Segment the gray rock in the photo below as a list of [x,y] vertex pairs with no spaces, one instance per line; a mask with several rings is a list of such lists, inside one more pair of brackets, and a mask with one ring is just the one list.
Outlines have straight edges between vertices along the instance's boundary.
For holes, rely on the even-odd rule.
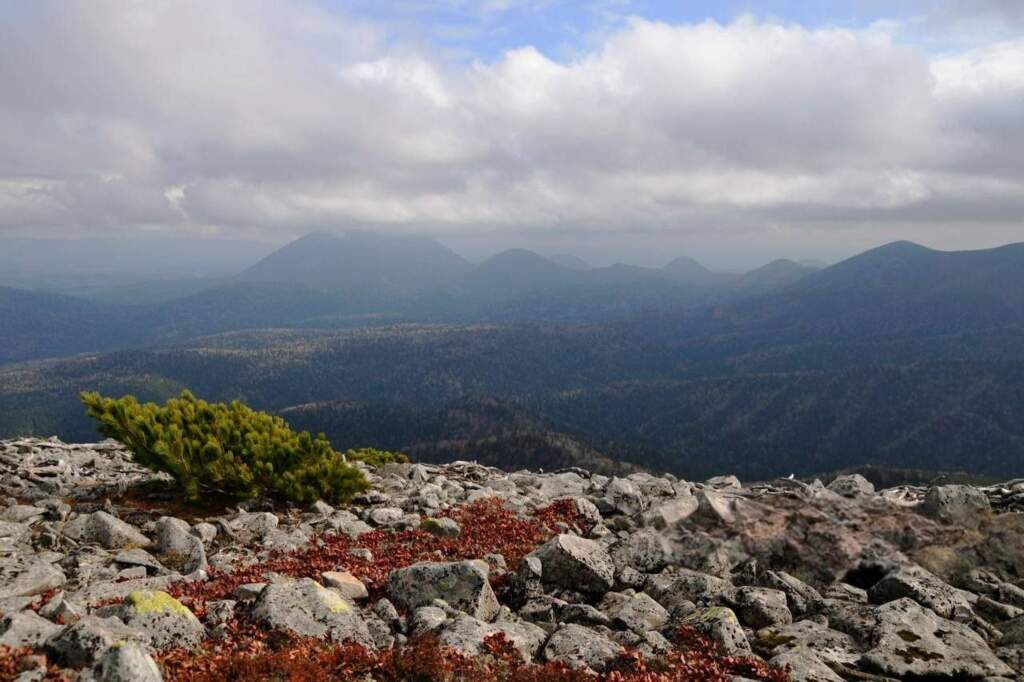
[[696,630],[718,643],[727,655],[749,655],[752,651],[750,644],[742,627],[734,612],[726,607],[711,607],[700,612],[687,620],[687,624],[693,626]]
[[632,480],[616,477],[611,480],[605,491],[605,500],[611,508],[623,514],[630,515],[638,514],[646,510],[648,506],[648,500],[637,485]]
[[616,623],[639,634],[651,630],[658,630],[669,621],[669,612],[657,602],[645,593],[641,592],[632,594],[611,592],[606,594],[599,608],[611,619]]
[[148,590],[139,590],[128,595],[122,603],[102,609],[97,613],[103,616],[116,616],[126,625],[148,633],[155,648],[160,649],[180,647],[195,647],[205,638],[206,632],[202,624],[190,610],[176,599],[165,592]]
[[217,526],[211,523],[202,522],[195,524],[192,528],[192,533],[198,537],[202,541],[204,545],[208,545],[216,539],[219,533]]
[[230,530],[244,543],[251,543],[257,540],[261,540],[278,528],[280,521],[277,516],[269,512],[257,512],[253,513],[243,512],[234,518],[229,524]]
[[709,487],[715,489],[721,489],[738,490],[742,489],[742,485],[739,479],[734,475],[722,475],[707,479],[705,484]]
[[944,485],[930,488],[925,495],[924,499],[917,509],[919,513],[947,524],[964,526],[970,528],[977,528],[982,518],[992,510],[987,495],[979,489],[964,485]]
[[672,551],[669,541],[661,533],[651,529],[643,529],[630,534],[613,545],[609,552],[615,566],[616,570],[620,571],[624,568],[628,567],[644,573],[652,573],[660,570],[672,562]]
[[148,547],[151,543],[147,537],[134,527],[104,511],[98,511],[91,514],[79,516],[65,525],[64,531],[66,535],[79,542],[95,542],[107,549],[127,549],[135,547]]
[[258,582],[260,583],[246,583],[237,587],[232,594],[234,598],[240,601],[251,601],[257,599],[268,583]]
[[140,566],[158,573],[165,570],[163,566],[154,556],[144,549],[139,548],[135,548],[118,552],[113,559],[115,563],[125,566]]
[[461,529],[458,523],[450,518],[442,517],[436,518],[427,518],[422,520],[420,524],[420,529],[439,536],[446,537],[456,537],[461,533]]
[[10,577],[5,576],[5,583],[0,586],[0,599],[7,599],[17,597],[29,597],[41,594],[49,590],[63,586],[68,581],[63,571],[54,565],[44,561],[32,561],[18,566],[14,575]]
[[848,498],[855,498],[873,495],[875,491],[875,486],[860,474],[838,476],[828,485],[828,489],[838,494]]
[[165,516],[157,520],[155,528],[156,538],[155,550],[162,555],[166,564],[178,570],[185,575],[208,568],[207,559],[203,542],[192,530],[188,523],[180,519]]
[[337,642],[353,641],[372,649],[374,642],[365,622],[356,607],[337,593],[308,578],[296,581],[285,581],[269,584],[263,590],[253,606],[252,613],[255,619],[266,626],[290,631],[301,636],[322,638],[329,637]]
[[388,527],[396,525],[402,519],[405,514],[401,509],[393,507],[382,507],[371,510],[368,514],[367,517],[370,522],[377,526]]
[[699,506],[697,498],[691,494],[687,494],[661,503],[644,514],[644,523],[657,529],[661,530],[675,527],[682,523],[696,512]]
[[614,583],[614,565],[605,547],[600,543],[573,535],[562,534],[552,538],[529,556],[540,561],[541,569],[540,579],[546,584],[577,591],[596,594],[602,594],[610,590]]
[[789,668],[789,679],[793,682],[844,682],[844,678],[840,676],[827,665],[813,652],[807,649],[798,649],[778,654],[769,660],[770,664],[780,668]]
[[875,612],[877,624],[871,649],[862,656],[861,665],[883,674],[901,678],[958,679],[977,679],[994,676],[1014,676],[1014,671],[995,656],[981,637],[965,625],[944,619],[910,599],[904,598],[879,606]]
[[907,597],[932,610],[942,617],[964,622],[970,622],[974,616],[972,607],[963,592],[947,584],[937,577],[919,566],[908,565],[891,572],[867,591],[872,603],[882,604]]
[[339,571],[337,572],[324,572],[321,576],[324,585],[339,592],[342,596],[354,601],[368,598],[368,591],[364,584],[357,578],[347,571]]
[[45,646],[58,662],[68,667],[81,668],[93,665],[110,647],[123,642],[131,642],[147,646],[151,637],[144,631],[126,626],[119,619],[112,617],[107,618],[89,615],[82,618],[76,623],[65,627],[48,639]]
[[768,627],[757,632],[752,643],[755,652],[767,659],[783,654],[805,650],[813,652],[818,659],[835,668],[855,665],[861,654],[861,650],[854,638],[847,634],[829,628],[823,624],[808,620],[804,620],[792,624]]
[[549,638],[543,649],[543,656],[546,661],[563,662],[578,668],[587,668],[599,672],[603,671],[610,662],[614,660],[622,649],[621,645],[590,629],[577,624],[567,624],[558,628]]
[[437,630],[447,621],[447,615],[443,609],[435,606],[422,606],[413,611],[409,622],[410,634],[416,636]]
[[544,477],[539,484],[539,491],[542,496],[548,499],[555,499],[567,496],[572,496],[579,495],[585,492],[589,483],[575,472],[564,472],[562,473]]
[[500,607],[488,580],[489,568],[484,561],[463,561],[452,563],[421,562],[392,572],[388,579],[388,595],[400,608],[411,609],[429,604],[436,599],[442,599],[454,608],[485,622],[493,619]]
[[649,577],[644,589],[660,603],[669,608],[683,600],[702,605],[718,604],[729,599],[735,589],[724,579],[704,573],[687,569],[678,569],[671,572]]
[[508,638],[526,663],[532,660],[547,638],[547,633],[538,626],[525,622],[501,622],[490,624],[467,615],[461,614],[443,628],[438,641],[443,646],[453,649],[468,656],[478,656],[485,652],[483,647],[485,640],[492,635],[501,634]]
[[55,624],[31,611],[23,611],[10,614],[0,620],[0,645],[13,648],[26,647],[35,648],[40,646],[48,639],[60,631],[61,626]]
[[163,678],[159,668],[144,647],[134,643],[118,643],[108,649],[100,658],[95,668],[96,679],[100,682],[162,682]]
[[737,589],[731,600],[742,623],[754,629],[758,629],[774,625],[784,625],[792,622],[792,615],[788,608],[786,594],[780,591],[768,588],[745,586]]

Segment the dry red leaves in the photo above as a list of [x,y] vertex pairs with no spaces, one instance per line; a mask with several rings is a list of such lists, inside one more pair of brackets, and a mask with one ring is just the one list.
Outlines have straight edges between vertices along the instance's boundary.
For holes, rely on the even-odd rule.
[[45,656],[37,655],[29,648],[12,648],[0,644],[0,682],[14,682],[22,673],[33,671],[34,675],[31,679],[43,682],[66,682],[69,678],[61,673],[53,666],[48,663]]
[[231,637],[209,644],[200,652],[174,651],[160,656],[160,663],[168,682],[253,682],[267,680],[295,682],[330,682],[348,680],[374,680],[382,682],[483,682],[494,680],[501,682],[727,682],[735,676],[766,682],[788,682],[789,673],[756,659],[724,656],[714,644],[686,629],[679,631],[679,647],[662,658],[648,660],[636,652],[626,651],[601,675],[575,669],[561,663],[524,664],[510,642],[502,635],[494,635],[485,642],[486,655],[471,658],[441,647],[434,638],[421,638],[404,647],[374,653],[352,643],[342,644],[261,632],[253,626],[233,623]]
[[[347,570],[365,583],[372,597],[378,596],[391,571],[422,561],[449,561],[480,558],[491,553],[503,554],[510,568],[516,567],[523,557],[559,531],[560,525],[580,527],[584,524],[572,500],[560,500],[525,517],[507,509],[499,498],[490,498],[448,511],[444,514],[459,523],[462,532],[455,538],[441,537],[419,529],[395,532],[384,530],[371,531],[354,540],[345,535],[327,534],[314,539],[308,547],[275,555],[269,560],[252,566],[226,571],[212,569],[208,581],[176,584],[169,590],[199,616],[204,615],[207,602],[228,598],[238,586],[248,583],[262,582],[269,573],[318,579],[323,572]],[[373,559],[368,561],[351,556],[350,550],[356,547],[370,549]]]

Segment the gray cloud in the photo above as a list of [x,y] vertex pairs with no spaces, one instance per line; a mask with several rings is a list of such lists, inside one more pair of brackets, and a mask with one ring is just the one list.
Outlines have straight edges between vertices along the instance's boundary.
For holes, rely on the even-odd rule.
[[[122,3],[111,0],[38,1],[15,6],[0,23],[0,234],[110,233],[157,228],[283,240],[313,228],[373,225],[386,230],[439,232],[458,244],[493,244],[526,236],[534,242],[596,244],[651,234],[706,253],[743,250],[759,256],[795,243],[823,245],[835,237],[850,245],[904,237],[961,246],[1020,239],[1024,178],[1024,38],[1002,40],[935,57],[876,28],[862,30],[810,29],[744,18],[732,23],[676,26],[636,19],[569,63],[552,59],[529,47],[508,52],[494,62],[462,64],[393,38],[385,27],[327,13],[302,3],[226,2]],[[1011,18],[1016,4],[989,2]]]

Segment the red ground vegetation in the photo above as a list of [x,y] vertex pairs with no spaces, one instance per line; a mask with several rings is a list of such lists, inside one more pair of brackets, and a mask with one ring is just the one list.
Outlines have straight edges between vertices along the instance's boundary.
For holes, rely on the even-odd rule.
[[[420,529],[400,531],[377,530],[365,533],[355,540],[343,535],[330,533],[317,537],[306,548],[275,554],[266,562],[231,570],[212,569],[208,581],[175,584],[168,590],[201,617],[205,612],[207,602],[227,598],[242,584],[264,581],[269,573],[318,579],[323,572],[347,570],[364,582],[373,598],[379,596],[391,571],[422,561],[450,561],[481,558],[490,553],[502,553],[511,569],[516,567],[523,557],[558,532],[560,524],[580,528],[584,525],[573,500],[560,500],[523,518],[506,508],[499,498],[490,498],[450,510],[443,514],[458,522],[462,530],[457,538],[441,537]],[[373,560],[368,561],[351,556],[349,549],[361,547],[371,550]]]
[[59,673],[55,667],[48,664],[46,657],[34,654],[32,650],[27,648],[12,648],[0,644],[0,682],[13,682],[22,672],[42,670],[42,676],[33,678],[46,682],[66,682],[69,678]]
[[402,648],[371,652],[353,643],[342,644],[261,631],[253,625],[234,622],[228,637],[207,644],[199,651],[177,650],[160,655],[159,660],[167,682],[254,682],[267,680],[285,682],[329,682],[349,680],[374,680],[382,682],[556,682],[726,682],[735,676],[768,682],[786,682],[789,678],[788,671],[772,667],[759,659],[724,656],[715,644],[684,627],[678,634],[679,647],[660,659],[648,660],[636,652],[624,651],[605,673],[597,675],[557,663],[524,664],[511,643],[502,635],[491,636],[485,644],[487,655],[471,658],[441,647],[430,637],[421,638]]

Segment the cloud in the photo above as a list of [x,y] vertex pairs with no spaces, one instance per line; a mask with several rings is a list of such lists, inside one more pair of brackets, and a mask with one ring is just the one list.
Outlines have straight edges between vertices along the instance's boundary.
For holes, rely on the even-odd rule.
[[[746,244],[792,234],[857,229],[880,237],[922,235],[933,225],[974,225],[979,236],[1014,236],[1024,193],[1024,39],[1010,38],[935,57],[878,29],[815,28],[742,17],[731,23],[666,24],[636,17],[572,60],[556,60],[527,45],[488,61],[455,62],[417,44],[396,39],[386,25],[332,13],[301,2],[145,2],[128,5],[112,0],[41,1],[19,5],[0,18],[0,220],[0,234],[110,232],[157,228],[284,239],[312,229],[364,225],[465,235],[517,230],[541,234],[669,233],[710,239],[743,233]],[[992,2],[1011,13],[1015,5]]]

